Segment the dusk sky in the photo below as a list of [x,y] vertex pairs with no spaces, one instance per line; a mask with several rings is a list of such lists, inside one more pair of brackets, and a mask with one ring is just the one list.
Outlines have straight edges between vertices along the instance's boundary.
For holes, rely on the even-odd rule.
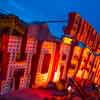
[[[78,13],[92,25],[100,35],[100,10],[100,0],[0,0],[0,11],[2,12],[6,12],[15,14],[20,17],[20,19],[24,20],[26,22],[39,21],[56,20],[68,20],[68,13],[73,11]],[[62,26],[63,28],[64,24],[68,24],[66,23],[53,23],[48,25],[52,34],[58,37],[62,37],[60,36],[64,34],[63,33]]]

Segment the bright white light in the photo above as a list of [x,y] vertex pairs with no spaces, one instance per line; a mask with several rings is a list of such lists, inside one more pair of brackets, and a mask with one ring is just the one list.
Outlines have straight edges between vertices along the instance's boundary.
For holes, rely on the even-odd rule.
[[67,90],[68,88],[68,91],[71,91],[72,87],[70,86],[68,86]]

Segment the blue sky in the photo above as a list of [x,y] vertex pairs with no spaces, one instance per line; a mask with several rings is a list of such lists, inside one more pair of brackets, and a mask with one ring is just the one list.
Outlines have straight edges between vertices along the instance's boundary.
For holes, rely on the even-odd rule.
[[[2,11],[6,11],[6,12],[15,14],[25,21],[28,22],[34,21],[38,21],[55,20],[61,20],[65,19],[68,20],[68,13],[72,11],[78,12],[81,16],[87,20],[97,31],[99,34],[100,32],[100,27],[99,29],[100,23],[100,10],[99,12],[100,6],[100,0],[0,0],[0,9],[2,9]],[[51,23],[53,24],[49,24],[50,32],[51,30],[52,34],[58,37],[62,37],[60,36],[64,34],[63,33],[62,27],[65,26],[63,25],[68,23],[56,23],[58,24]]]

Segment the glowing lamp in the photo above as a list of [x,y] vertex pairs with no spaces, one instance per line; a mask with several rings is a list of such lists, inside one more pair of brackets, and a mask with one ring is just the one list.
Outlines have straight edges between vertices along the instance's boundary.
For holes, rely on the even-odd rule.
[[71,86],[68,86],[67,90],[68,88],[68,92],[69,92],[73,89],[72,88]]
[[65,44],[71,44],[72,40],[71,38],[65,37],[64,36],[63,41]]

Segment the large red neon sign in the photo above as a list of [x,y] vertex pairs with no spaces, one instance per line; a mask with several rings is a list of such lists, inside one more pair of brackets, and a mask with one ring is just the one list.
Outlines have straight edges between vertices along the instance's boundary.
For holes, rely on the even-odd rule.
[[[20,82],[20,88],[25,87],[30,83],[30,79],[32,79],[34,74],[34,80],[36,84],[42,84],[51,80],[53,81],[57,81],[61,79],[65,79],[71,77],[79,77],[82,79],[89,79],[99,83],[100,79],[99,80],[100,75],[99,72],[100,70],[99,65],[100,67],[100,62],[97,58],[92,55],[89,49],[90,48],[82,48],[73,44],[75,39],[82,42],[94,50],[96,50],[96,46],[97,48],[97,52],[99,52],[100,48],[99,37],[96,31],[83,19],[77,14],[74,13],[70,14],[70,22],[65,30],[65,33],[69,33],[73,38],[65,37],[59,42],[55,41],[56,42],[43,39],[42,41],[39,41],[35,38],[34,38],[36,34],[34,34],[34,36],[31,34],[26,36],[26,38],[24,46],[22,46],[22,42],[23,38],[21,37],[16,36],[8,35],[3,34],[2,39],[2,46],[1,48],[3,52],[3,60],[1,65],[3,73],[2,76],[3,76],[2,87],[1,86],[2,91],[7,91],[6,88],[8,89],[10,88],[11,80],[12,82],[14,72],[19,69],[24,70],[24,75],[21,77]],[[17,60],[17,56],[21,55],[21,47],[22,47],[22,52],[26,53],[25,54],[24,59],[20,61],[21,60]],[[28,31],[29,32],[32,30]],[[94,42],[95,40],[95,44]],[[34,73],[35,71],[35,75]],[[92,77],[93,75],[93,79]]]

